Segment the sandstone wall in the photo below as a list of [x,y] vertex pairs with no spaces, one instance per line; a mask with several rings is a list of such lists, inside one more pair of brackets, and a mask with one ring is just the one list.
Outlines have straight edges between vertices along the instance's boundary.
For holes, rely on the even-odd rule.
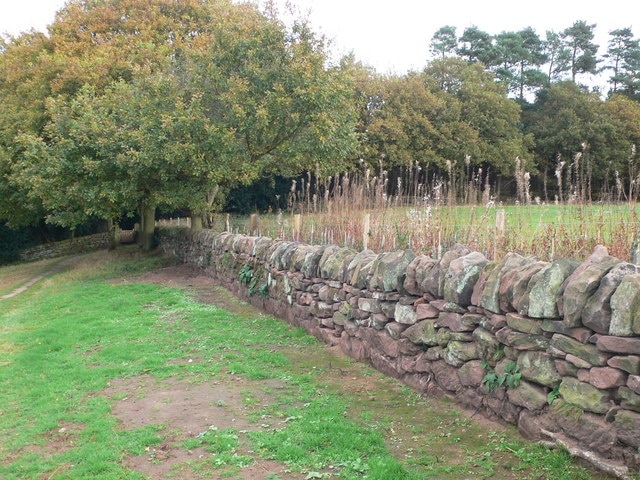
[[97,250],[109,247],[112,240],[112,233],[108,232],[74,238],[41,245],[25,249],[19,254],[22,261],[34,261],[47,258],[54,258],[67,255]]
[[522,433],[532,438],[557,441],[624,477],[624,468],[638,468],[640,440],[640,268],[612,257],[601,246],[583,263],[566,258],[548,262],[513,254],[491,263],[481,254],[459,245],[437,259],[407,251],[380,253],[331,246],[319,246],[203,230],[194,234],[184,229],[159,229],[160,248],[186,262],[202,267],[209,275],[258,306],[305,329],[327,343],[339,345],[347,355],[365,362],[421,391],[442,391],[462,404],[516,425]]

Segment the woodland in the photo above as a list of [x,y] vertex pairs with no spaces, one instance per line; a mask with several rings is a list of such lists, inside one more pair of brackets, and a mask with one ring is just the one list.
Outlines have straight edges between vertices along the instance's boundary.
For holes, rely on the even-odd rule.
[[[446,186],[449,204],[479,201],[530,203],[636,202],[640,189],[640,164],[635,147],[640,143],[640,40],[626,26],[610,31],[607,46],[593,43],[597,25],[578,20],[563,31],[538,33],[534,28],[490,34],[473,25],[460,32],[443,25],[424,47],[431,57],[423,69],[399,75],[380,74],[351,55],[334,60],[328,40],[314,31],[306,18],[286,16],[271,5],[214,0],[70,0],[45,32],[32,31],[0,38],[0,244],[5,259],[20,245],[80,234],[115,224],[140,223],[145,247],[150,249],[155,218],[168,212],[185,212],[197,226],[219,211],[265,211],[287,207],[285,198],[300,187],[320,200],[354,176],[383,189],[385,195],[430,198]],[[608,79],[606,92],[588,84],[594,74]]]

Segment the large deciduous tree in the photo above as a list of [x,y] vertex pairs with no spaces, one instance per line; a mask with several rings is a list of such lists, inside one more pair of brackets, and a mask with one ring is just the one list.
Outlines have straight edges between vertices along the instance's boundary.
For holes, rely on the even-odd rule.
[[507,97],[504,86],[496,82],[493,73],[486,71],[481,64],[470,64],[461,59],[434,60],[423,73],[388,78],[384,81],[380,101],[368,120],[366,132],[367,154],[366,160],[373,162],[384,157],[384,168],[399,166],[409,167],[418,163],[425,171],[427,166],[437,173],[445,174],[456,164],[461,168],[469,161],[469,166],[481,168],[496,174],[511,174],[516,156],[526,157],[526,140],[519,131],[519,104]]
[[637,112],[619,98],[611,102],[605,102],[595,93],[586,92],[571,81],[566,81],[555,84],[540,92],[534,106],[527,114],[525,120],[526,131],[532,133],[535,138],[535,152],[542,171],[557,177],[561,175],[562,190],[556,191],[561,200],[572,196],[582,201],[591,200],[596,192],[607,191],[616,171],[621,176],[625,174],[627,158],[634,138],[630,133],[637,130],[630,119],[636,118]]
[[50,45],[41,53],[55,65],[63,65],[52,78],[44,80],[47,107],[44,111],[45,127],[28,128],[15,137],[16,150],[5,156],[8,182],[28,191],[28,198],[42,202],[50,220],[73,228],[91,215],[106,218],[137,209],[142,213],[146,243],[149,247],[156,206],[189,207],[196,218],[207,212],[218,194],[236,184],[253,181],[265,172],[291,175],[316,164],[327,170],[355,149],[354,115],[349,84],[340,69],[327,67],[323,39],[317,38],[304,21],[298,21],[288,30],[276,17],[260,13],[255,6],[225,1],[177,0],[74,0],[63,9],[50,29]]

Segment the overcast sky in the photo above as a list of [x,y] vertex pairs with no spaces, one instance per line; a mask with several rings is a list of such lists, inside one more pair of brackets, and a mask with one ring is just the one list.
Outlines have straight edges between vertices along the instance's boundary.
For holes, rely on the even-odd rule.
[[[578,19],[596,25],[596,41],[600,46],[600,56],[605,52],[609,31],[619,28],[632,27],[635,37],[640,36],[640,0],[620,0],[614,2],[563,0],[538,0],[531,2],[516,2],[512,0],[331,0],[289,0],[304,13],[308,13],[315,30],[334,40],[334,49],[339,55],[353,51],[357,59],[374,67],[381,73],[403,73],[410,69],[420,69],[426,65],[430,40],[436,30],[445,25],[455,26],[459,36],[466,27],[474,25],[491,34],[522,29],[531,25],[542,38],[547,30],[560,31],[570,26]],[[43,32],[53,20],[55,12],[65,4],[65,0],[0,0],[0,32],[15,34],[33,27]],[[279,4],[284,4],[286,0],[275,0]]]

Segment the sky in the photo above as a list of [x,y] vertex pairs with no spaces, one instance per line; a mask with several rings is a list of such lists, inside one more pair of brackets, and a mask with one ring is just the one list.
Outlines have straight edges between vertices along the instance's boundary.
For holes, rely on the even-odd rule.
[[[636,0],[618,0],[615,5],[595,0],[537,0],[533,2],[516,2],[512,0],[339,0],[289,0],[302,14],[307,14],[315,30],[332,40],[334,52],[339,56],[353,51],[357,59],[375,68],[378,72],[403,74],[409,70],[420,70],[429,60],[428,46],[433,35],[439,28],[448,25],[455,26],[459,35],[468,27],[474,25],[491,35],[506,31],[515,31],[531,26],[543,38],[547,30],[562,31],[579,19],[595,25],[595,43],[600,45],[600,56],[606,51],[609,30],[631,27],[636,38],[640,36],[640,3]],[[42,31],[54,20],[55,12],[65,4],[66,0],[0,0],[0,33],[16,34],[31,28]],[[276,0],[276,4],[283,5],[286,0]]]

